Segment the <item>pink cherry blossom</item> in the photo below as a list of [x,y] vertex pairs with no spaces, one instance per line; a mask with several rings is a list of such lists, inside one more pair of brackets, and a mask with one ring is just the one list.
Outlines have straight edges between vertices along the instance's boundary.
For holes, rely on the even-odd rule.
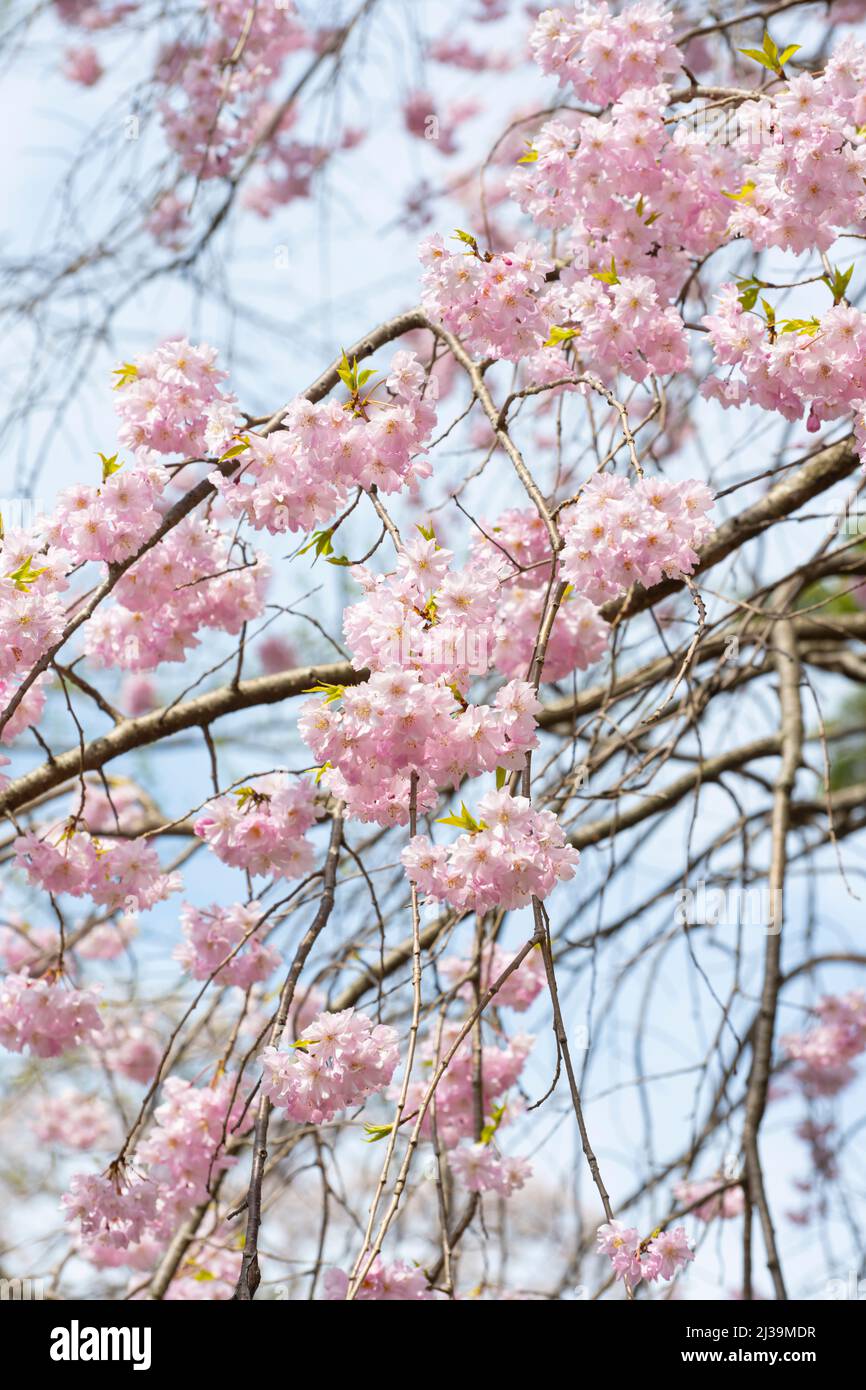
[[269,1045],[261,1055],[265,1090],[275,1105],[297,1121],[321,1125],[346,1108],[359,1105],[388,1085],[399,1060],[396,1031],[388,1026],[374,1023],[368,1017],[350,1008],[339,1013],[321,1013],[305,1027],[304,1036],[291,1051],[281,1051]]

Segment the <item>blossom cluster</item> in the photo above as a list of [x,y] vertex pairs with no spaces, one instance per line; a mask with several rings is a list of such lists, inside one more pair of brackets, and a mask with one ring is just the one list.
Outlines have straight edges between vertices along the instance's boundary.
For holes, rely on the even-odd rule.
[[540,705],[528,683],[514,680],[497,692],[492,705],[467,705],[443,678],[430,683],[416,670],[391,667],[373,672],[368,681],[340,692],[342,701],[310,701],[301,708],[299,731],[326,770],[323,778],[333,794],[344,801],[351,816],[385,825],[405,824],[409,817],[411,775],[417,776],[417,806],[420,811],[435,807],[440,783],[458,784],[464,776],[518,766],[527,750],[536,746],[535,715]]
[[183,660],[199,643],[198,633],[204,628],[238,634],[243,625],[261,614],[270,567],[267,557],[257,552],[249,561],[236,551],[232,539],[213,522],[191,515],[185,518],[131,567],[114,586],[114,603],[101,606],[85,624],[85,650],[94,666],[117,666],[127,671],[152,670],[162,662]]
[[212,800],[204,813],[195,821],[194,832],[207,843],[222,862],[245,870],[253,875],[271,875],[288,879],[301,877],[311,869],[313,861],[312,845],[304,834],[314,823],[316,816],[314,788],[305,780],[293,780],[282,774],[270,774],[255,780],[255,785],[244,786]]
[[[632,327],[625,308],[631,289],[648,276],[663,300],[676,295],[690,272],[692,257],[706,257],[724,237],[732,207],[724,192],[737,186],[742,161],[728,144],[703,139],[700,133],[665,120],[669,91],[663,86],[630,88],[608,112],[597,116],[564,113],[545,123],[534,139],[530,156],[520,160],[507,179],[511,196],[539,227],[557,231],[563,266],[557,283],[549,285],[550,322],[562,325],[569,305],[567,296],[557,311],[559,285],[585,284],[590,274],[604,277],[596,283],[623,289],[607,304],[609,325],[616,339]],[[605,302],[598,295],[583,303],[577,299],[571,307],[587,316],[594,352],[609,356],[603,337]],[[622,341],[651,345],[654,327],[664,327],[644,290],[639,330]],[[582,321],[574,322],[579,331],[570,344],[580,356],[586,328]],[[681,343],[682,321],[677,314],[666,318]],[[598,372],[601,363],[591,355],[585,365]],[[616,165],[616,180],[610,178],[610,168]]]
[[718,290],[716,313],[703,317],[717,366],[731,369],[723,376],[711,376],[702,383],[701,393],[726,407],[751,404],[776,411],[789,420],[800,419],[808,406],[807,429],[817,431],[822,423],[854,410],[862,414],[866,400],[866,316],[858,309],[842,304],[829,308],[819,319],[785,321],[771,332],[764,317],[744,307],[742,290],[727,283]]
[[264,1072],[264,1090],[274,1104],[296,1121],[322,1125],[348,1107],[361,1105],[368,1097],[381,1091],[389,1084],[399,1059],[396,1030],[386,1025],[374,1024],[369,1017],[350,1008],[337,1013],[323,1012],[304,1028],[304,1038],[294,1044],[292,1051],[281,1051],[269,1045],[260,1056]]
[[[433,1295],[423,1271],[420,1267],[412,1266],[401,1260],[386,1264],[377,1256],[363,1279],[355,1296],[358,1301],[432,1301]],[[325,1301],[344,1301],[349,1287],[349,1276],[340,1268],[331,1268],[325,1274],[323,1283]]]
[[521,1189],[533,1170],[529,1161],[520,1157],[500,1155],[495,1148],[481,1141],[470,1145],[462,1145],[452,1151],[449,1157],[452,1169],[458,1180],[468,1191],[477,1192],[494,1191],[504,1197],[510,1197],[514,1191]]
[[[544,307],[548,322],[553,324],[576,354],[578,365],[586,363],[603,377],[613,378],[619,370],[638,383],[653,373],[662,376],[686,370],[690,360],[683,321],[677,309],[663,302],[658,288],[649,274],[632,274],[610,285],[570,268],[563,271],[559,284],[546,295]],[[537,354],[532,364],[536,373],[545,372],[541,380],[567,378],[569,370],[561,345]]]
[[185,338],[168,339],[151,352],[140,356],[117,370],[116,409],[120,422],[118,440],[121,446],[132,450],[143,463],[155,463],[158,455],[180,455],[187,459],[221,452],[233,435],[238,414],[234,397],[225,395],[220,386],[228,374],[216,364],[217,350],[207,345],[192,346]]
[[486,673],[493,646],[500,582],[492,565],[475,563],[461,570],[452,569],[452,552],[425,536],[407,542],[398,553],[396,572],[378,576],[362,565],[352,567],[352,576],[365,591],[361,601],[344,609],[343,628],[356,668],[381,672],[398,666],[413,671],[426,683],[440,679],[466,690],[472,676]]
[[252,1117],[246,1113],[244,1096],[235,1076],[224,1075],[210,1085],[196,1086],[180,1077],[169,1076],[163,1084],[161,1104],[154,1111],[154,1124],[137,1149],[136,1162],[146,1165],[150,1180],[159,1184],[162,1208],[173,1208],[176,1213],[183,1212],[206,1199],[212,1177],[230,1167],[236,1160],[222,1151],[226,1134],[241,1132],[252,1124]]
[[152,1012],[146,1012],[142,1017],[126,1018],[114,1013],[94,1042],[102,1063],[107,1069],[141,1085],[148,1084],[156,1074],[162,1051],[159,1043],[158,1022]]
[[540,242],[522,242],[506,253],[482,254],[476,246],[450,253],[438,234],[421,243],[419,255],[424,271],[422,278],[422,304],[428,315],[459,336],[466,346],[477,354],[516,361],[539,348],[549,331],[537,297],[553,264]]
[[[551,543],[546,527],[537,510],[511,509],[483,528],[483,534],[473,541],[468,572],[493,572],[499,582],[499,595],[492,632],[491,664],[506,677],[527,676],[534,655],[552,570]],[[576,670],[584,670],[600,658],[608,646],[609,628],[593,603],[573,590],[560,606],[549,635],[541,679],[554,682]]]
[[862,991],[853,991],[843,996],[824,996],[815,1008],[818,1023],[801,1034],[789,1034],[780,1040],[788,1057],[796,1061],[795,1077],[808,1096],[834,1095],[849,1083],[855,1074],[851,1064],[854,1058],[866,1051],[866,994]]
[[[436,1088],[435,1097],[436,1130],[441,1144],[448,1151],[454,1151],[462,1140],[474,1141],[476,1137],[476,1070],[471,1036],[462,1040]],[[519,1109],[519,1100],[507,1098],[507,1093],[516,1085],[534,1043],[534,1038],[526,1033],[507,1037],[503,1034],[496,1041],[484,1042],[481,1051],[481,1102],[484,1115],[496,1119],[498,1128],[512,1119]],[[459,1023],[448,1021],[443,1028],[437,1051],[435,1036],[427,1035],[423,1045],[423,1059],[428,1069],[450,1051],[460,1030]],[[429,1084],[426,1079],[410,1082],[406,1104],[411,1111],[418,1107]],[[422,1135],[432,1138],[432,1112],[429,1106],[422,1122]]]
[[694,480],[676,483],[660,477],[644,478],[633,484],[619,475],[597,474],[583,486],[578,501],[563,510],[561,528],[565,543],[561,558],[563,575],[582,593],[597,603],[619,596],[637,582],[649,588],[664,577],[681,578],[692,571],[698,559],[696,549],[713,529],[706,515],[712,504],[712,495],[705,485]]
[[[480,967],[477,980],[472,962],[460,957],[447,957],[440,963],[439,972],[456,988],[459,996],[468,1000],[473,999],[475,983],[482,994],[501,976],[513,959],[513,954],[495,942],[486,944],[481,950]],[[546,975],[541,949],[537,947],[530,951],[515,971],[511,973],[496,993],[494,1004],[496,1008],[511,1008],[518,1012],[525,1012],[544,987]]]
[[69,1189],[61,1199],[67,1221],[77,1223],[81,1241],[86,1245],[97,1242],[119,1252],[140,1242],[156,1220],[158,1192],[155,1184],[136,1174],[97,1174],[77,1173],[72,1176]]
[[744,1195],[742,1186],[738,1185],[725,1186],[725,1180],[719,1177],[698,1181],[685,1181],[675,1184],[673,1191],[678,1202],[684,1207],[693,1209],[693,1213],[698,1219],[707,1222],[717,1218],[730,1219],[741,1215],[744,1209]]
[[[161,53],[158,72],[169,88],[160,110],[168,143],[180,158],[181,168],[201,179],[230,176],[239,160],[263,134],[273,110],[268,97],[269,85],[279,76],[287,56],[309,43],[292,3],[255,9],[251,23],[242,4],[234,0],[210,0],[205,8],[211,22],[204,45],[199,47],[178,43]],[[245,43],[238,53],[238,34],[245,34]]]
[[174,956],[195,980],[205,980],[212,977],[217,984],[233,985],[245,990],[268,977],[279,963],[279,954],[261,942],[253,935],[262,922],[262,909],[252,904],[237,903],[227,908],[214,904],[201,910],[187,903],[181,910],[180,919],[185,941],[174,950]]
[[225,1074],[209,1086],[196,1086],[178,1077],[170,1077],[164,1082],[162,1103],[154,1111],[153,1124],[137,1149],[133,1160],[124,1170],[111,1169],[102,1175],[75,1173],[62,1200],[68,1223],[76,1225],[84,1251],[98,1263],[128,1262],[132,1248],[144,1241],[162,1242],[170,1236],[179,1217],[209,1197],[212,1180],[236,1161],[225,1152],[226,1135],[249,1128],[253,1121],[247,1113],[237,1077]]
[[680,70],[683,58],[672,40],[673,33],[672,16],[657,0],[645,0],[626,6],[620,14],[613,16],[607,3],[590,3],[582,1],[567,10],[549,9],[541,14],[530,36],[530,45],[535,59],[543,72],[558,76],[563,85],[572,83],[577,100],[605,106],[631,87],[654,85]]
[[37,1138],[43,1143],[83,1150],[102,1147],[111,1135],[114,1127],[109,1109],[100,1098],[69,1088],[41,1101],[37,1109],[33,1127]]
[[827,252],[843,229],[860,222],[866,211],[866,148],[862,130],[864,113],[863,88],[866,77],[866,45],[859,39],[847,38],[833,52],[820,76],[804,73],[790,79],[772,95],[750,104],[752,111],[740,143],[744,159],[741,189],[731,211],[729,234],[747,237],[756,249],[775,247],[798,253],[814,249]]
[[684,1227],[677,1227],[670,1231],[661,1231],[646,1241],[641,1241],[638,1230],[613,1220],[598,1229],[598,1253],[609,1256],[615,1277],[631,1288],[642,1280],[652,1282],[661,1278],[669,1280],[690,1261],[694,1259],[694,1253]]
[[[0,681],[4,681],[3,698],[11,698],[23,678],[48,649],[59,642],[64,629],[65,613],[60,594],[69,586],[65,576],[71,558],[54,547],[44,551],[44,542],[37,528],[26,531],[7,532],[0,545]],[[38,718],[42,708],[31,687],[5,728],[14,727],[8,738]]]
[[168,480],[168,473],[161,465],[142,464],[129,468],[120,468],[108,476],[100,488],[78,485],[61,492],[46,532],[50,541],[69,552],[76,561],[101,561],[118,564],[136,553],[158,528],[162,516],[157,506]]
[[353,488],[376,489],[383,494],[393,493],[430,475],[431,466],[419,456],[428,441],[436,418],[422,367],[413,352],[399,351],[394,357],[383,387],[367,380],[343,403],[333,400],[314,403],[301,396],[284,413],[280,429],[263,436],[251,432],[243,437],[249,444],[239,456],[240,467],[228,477],[216,472],[211,477],[232,515],[246,515],[252,527],[276,533],[308,530],[334,516],[345,505]]
[[118,840],[112,843],[103,842],[67,822],[41,836],[29,830],[14,841],[17,863],[26,872],[29,882],[51,893],[66,893],[74,897],[90,896],[95,903],[113,910],[142,911],[165,899],[182,886],[177,872],[163,873],[154,845],[142,839]]
[[76,989],[64,979],[46,978],[32,979],[22,974],[7,974],[0,983],[0,1045],[10,1051],[21,1052],[27,1047],[35,1057],[56,1057],[70,1049],[90,1041],[103,1025],[97,1007],[97,995],[94,989]]
[[447,902],[460,911],[486,912],[495,905],[510,910],[528,905],[533,897],[546,898],[558,882],[573,878],[580,852],[568,845],[556,817],[550,811],[536,811],[527,799],[504,790],[488,792],[478,803],[479,818],[471,829],[448,846],[434,845],[427,835],[415,835],[400,856],[410,879],[425,894],[437,900]]
[[[38,724],[45,706],[47,677],[43,674],[34,681],[24,693],[17,707],[0,732],[0,742],[9,744],[25,729]],[[6,707],[18,688],[16,682],[0,678],[0,708]]]

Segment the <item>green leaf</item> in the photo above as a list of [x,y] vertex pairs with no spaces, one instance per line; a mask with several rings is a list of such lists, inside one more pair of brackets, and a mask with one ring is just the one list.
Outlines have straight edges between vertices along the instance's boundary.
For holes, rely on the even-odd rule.
[[315,549],[316,557],[332,555],[333,551],[331,540],[333,533],[333,527],[314,532],[309,542],[297,552],[299,556],[307,554],[311,549]]
[[543,345],[546,347],[553,347],[570,340],[579,335],[579,330],[574,328],[563,327],[552,325],[550,331],[548,338]]
[[461,812],[460,816],[452,815],[438,819],[437,823],[454,827],[465,830],[472,834],[478,833],[487,827],[483,821],[476,821],[466,806],[465,802],[461,802]]
[[350,390],[352,385],[352,367],[349,362],[345,349],[342,349],[342,354],[340,363],[337,368],[338,376]]
[[521,164],[528,163],[532,163],[538,161],[538,151],[529,143],[526,153],[519,158],[517,162]]
[[433,525],[431,523],[429,527],[419,524],[416,525],[416,529],[425,540],[432,541],[436,539]]
[[333,767],[331,761],[327,761],[317,769],[315,779],[314,778],[315,785],[319,785],[326,771]]
[[35,570],[32,566],[32,556],[28,556],[16,569],[8,574],[7,578],[11,580],[17,589],[26,592],[41,574],[46,572],[46,566]]
[[742,186],[739,191],[735,193],[722,190],[724,196],[732,200],[750,202],[756,186],[753,181],[747,180]]
[[854,270],[854,262],[845,273],[838,268],[834,268],[832,276],[826,275],[821,278],[827,284],[833,295],[834,307],[844,299]]
[[751,58],[769,70],[782,76],[784,65],[802,46],[798,44],[793,44],[788,46],[780,53],[777,46],[770,36],[768,31],[765,31],[761,50],[751,49],[738,49],[740,53]]
[[325,703],[332,703],[342,698],[345,692],[345,686],[341,684],[320,683],[304,690],[302,693],[322,693],[326,695]]
[[483,1126],[480,1137],[480,1141],[483,1145],[487,1145],[491,1142],[497,1131],[501,1123],[505,1113],[506,1107],[505,1103],[493,1106],[490,1120]]
[[263,794],[258,792],[251,786],[243,786],[234,789],[234,794],[238,801],[239,809],[243,809],[249,802],[255,804],[269,799]]
[[598,272],[593,273],[593,277],[606,284],[613,285],[620,283],[616,269],[614,256],[611,256],[610,271]]
[[456,239],[467,245],[474,254],[478,255],[479,251],[477,239],[471,234],[459,228],[456,229],[452,239]]
[[230,448],[220,456],[219,462],[224,462],[238,456],[250,447],[250,441],[248,436],[239,436],[240,442]]
[[792,319],[780,321],[779,330],[782,334],[789,333],[794,333],[812,335],[820,330],[820,322],[815,316],[810,319]]
[[497,790],[501,790],[507,781],[508,775],[507,769],[500,767],[496,767],[496,786]]
[[772,330],[775,326],[776,317],[774,308],[767,299],[762,297],[761,303],[765,313],[768,327]]
[[770,59],[766,54],[759,50],[749,49],[740,49],[738,51],[754,60],[771,71],[778,71],[776,62]]
[[194,1276],[194,1280],[198,1282],[205,1282],[214,1280],[215,1276],[209,1271],[201,1268]]
[[741,292],[738,298],[739,303],[747,311],[752,311],[757,301],[759,290],[764,287],[762,282],[757,277],[751,276],[744,278],[737,278],[737,285]]
[[118,457],[117,453],[111,456],[107,456],[97,450],[97,455],[100,459],[102,463],[102,480],[104,484],[109,477],[121,469],[123,465],[117,462]]
[[350,365],[345,349],[343,349],[341,359],[337,369],[337,374],[353,398],[357,398],[364,384],[375,375],[375,369],[366,369],[359,374],[357,360],[354,356]]
[[393,1128],[393,1124],[383,1125],[377,1125],[365,1122],[364,1128],[367,1135],[366,1142],[371,1143],[380,1141],[389,1135]]
[[128,385],[138,377],[138,369],[136,365],[131,363],[123,363],[121,367],[113,370],[112,374],[118,378],[114,385],[114,389],[116,390]]

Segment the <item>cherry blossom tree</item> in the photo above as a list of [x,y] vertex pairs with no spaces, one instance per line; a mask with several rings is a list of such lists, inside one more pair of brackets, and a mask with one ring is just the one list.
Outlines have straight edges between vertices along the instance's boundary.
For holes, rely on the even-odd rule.
[[[55,1298],[404,1300],[829,1298],[862,1259],[855,1157],[866,1035],[862,923],[864,799],[866,328],[861,240],[866,239],[866,6],[856,1],[715,7],[650,0],[548,8],[485,0],[430,17],[404,0],[342,4],[24,0],[5,22],[4,52],[35,74],[47,66],[83,141],[66,152],[48,218],[2,259],[8,376],[0,585],[0,802],[4,875],[0,914],[4,1274],[40,1278]],[[310,295],[315,257],[335,257],[339,283],[353,293],[394,246],[394,276],[340,307]],[[376,234],[327,231],[340,200],[374,217]],[[253,255],[266,284],[244,282]]]

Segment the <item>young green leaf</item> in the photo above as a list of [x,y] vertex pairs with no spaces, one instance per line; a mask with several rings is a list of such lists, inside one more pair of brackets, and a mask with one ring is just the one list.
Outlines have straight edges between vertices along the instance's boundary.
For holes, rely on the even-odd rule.
[[476,821],[466,806],[465,802],[461,802],[461,812],[460,816],[452,815],[438,819],[437,823],[443,824],[465,830],[472,834],[477,833],[486,828],[484,821]]
[[32,565],[32,556],[28,556],[16,569],[8,574],[7,578],[11,580],[17,589],[26,592],[41,574],[46,572],[45,567],[35,569]]
[[756,186],[754,182],[749,180],[744,183],[737,193],[722,190],[724,196],[732,200],[737,201],[751,202]]
[[107,456],[97,450],[97,455],[100,459],[102,463],[102,480],[104,484],[109,477],[122,468],[123,464],[117,462],[118,457],[117,453],[111,456]]
[[548,338],[543,345],[546,347],[553,347],[570,340],[578,335],[579,330],[572,327],[563,327],[555,325],[551,326]]
[[453,238],[458,240],[469,247],[473,254],[478,255],[479,251],[477,239],[471,234],[459,228],[455,230]]
[[238,456],[250,447],[250,441],[248,436],[239,436],[239,442],[231,447],[219,457],[219,462],[224,462]]
[[331,540],[334,531],[330,528],[313,532],[312,536],[308,543],[297,552],[299,556],[307,554],[310,550],[315,549],[316,557],[332,555],[333,551]]
[[371,1143],[380,1141],[389,1135],[393,1128],[393,1124],[381,1125],[365,1122],[364,1127],[367,1137],[366,1142]]
[[325,703],[332,703],[342,698],[345,692],[345,686],[341,684],[320,683],[306,689],[301,693],[322,693],[326,695]]
[[125,363],[119,368],[113,370],[112,374],[118,378],[114,385],[114,389],[116,390],[128,385],[138,377],[138,369],[135,364]]
[[612,255],[609,271],[597,272],[593,272],[593,277],[604,283],[611,285],[615,285],[620,283],[619,277],[616,270],[615,260]]

